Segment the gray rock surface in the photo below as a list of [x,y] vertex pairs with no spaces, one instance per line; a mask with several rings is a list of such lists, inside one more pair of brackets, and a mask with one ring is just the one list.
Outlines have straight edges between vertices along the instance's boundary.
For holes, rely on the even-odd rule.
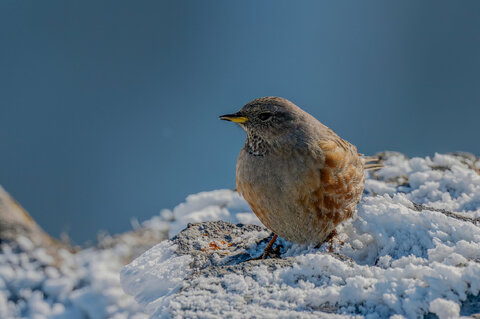
[[[318,268],[318,258],[314,268],[308,269],[307,253],[329,261],[325,264],[361,272],[367,266],[375,265],[378,271],[388,271],[388,266],[376,265],[380,258],[374,258],[369,262],[354,250],[361,251],[356,244],[361,240],[362,245],[388,243],[380,235],[367,240],[360,222],[354,230],[349,224],[350,240],[344,245],[349,249],[335,249],[350,256],[328,253],[325,246],[318,250],[306,247],[302,251],[281,239],[277,241],[281,258],[262,260],[248,260],[260,255],[271,237],[271,233],[263,227],[244,224],[234,224],[222,221],[212,221],[189,225],[180,233],[170,240],[175,246],[177,256],[189,256],[191,271],[183,278],[180,290],[163,296],[171,310],[192,317],[207,314],[233,318],[239,314],[252,314],[257,317],[294,317],[300,314],[302,318],[332,317],[339,313],[359,313],[333,303],[317,304],[306,297],[297,296],[304,288],[295,290],[298,282],[330,288],[340,280],[331,274],[336,272],[331,269]],[[51,307],[50,314],[60,305],[65,308],[65,315],[73,312],[90,314],[103,318],[99,311],[114,311],[139,315],[147,307],[137,305],[132,298],[124,295],[117,281],[121,267],[151,247],[167,238],[169,227],[165,221],[156,221],[149,226],[143,224],[129,232],[113,236],[104,236],[93,246],[75,250],[49,236],[9,194],[0,187],[0,265],[16,271],[3,271],[4,287],[0,281],[0,319],[7,314],[25,312],[38,306],[27,302],[33,294],[41,299],[42,307]],[[404,209],[411,209],[411,217],[417,212],[429,216],[439,224],[442,220],[433,215],[437,213],[445,215],[452,223],[452,229],[457,229],[480,226],[480,217],[464,212],[460,213],[411,198],[400,203]],[[411,174],[373,174],[368,177],[383,187],[392,187],[395,194],[408,194],[416,186]],[[461,315],[480,318],[480,294],[475,296],[467,293],[459,302]],[[479,172],[480,159],[469,153],[454,153],[455,158],[469,168]],[[447,174],[452,172],[448,162],[437,161],[429,167],[437,174]],[[465,267],[466,263],[480,263],[477,254],[470,258],[466,250],[464,261],[460,260],[459,268]],[[461,233],[452,230],[451,245],[460,241]],[[364,194],[372,200],[378,192],[374,186]],[[387,160],[398,153],[387,152],[379,154],[381,158]],[[8,311],[2,313],[2,293],[8,303]],[[302,268],[298,267],[298,255],[304,256]],[[395,262],[413,251],[393,257]],[[93,295],[96,302],[87,302],[83,299]],[[459,195],[446,187],[452,198]],[[416,255],[427,258],[426,253],[421,251]],[[435,314],[427,313],[425,317],[436,318]],[[278,284],[277,274],[284,276]],[[203,300],[212,300],[211,304],[205,305]],[[395,228],[388,236],[397,235]],[[344,275],[342,280],[355,278]],[[245,282],[235,282],[239,278],[244,278]],[[221,311],[215,312],[221,301]],[[219,210],[224,208],[219,199]],[[384,200],[390,207],[395,204]],[[243,208],[238,208],[236,212],[244,212]],[[409,235],[409,230],[405,227],[404,232]],[[269,308],[278,311],[268,313]],[[366,228],[364,232],[369,233],[371,229]],[[218,295],[224,293],[220,301]],[[369,222],[376,223],[372,217]],[[436,275],[430,271],[429,276]]]
[[194,276],[222,276],[230,273],[247,274],[255,266],[262,264],[267,266],[272,270],[284,267],[291,266],[293,262],[293,258],[258,260],[248,260],[261,254],[262,250],[266,245],[272,236],[266,228],[254,225],[234,224],[222,221],[214,221],[195,224],[191,224],[183,231],[172,239],[173,243],[177,246],[177,255],[189,255],[194,258],[190,266],[194,271]]
[[[287,256],[276,258],[272,258],[261,260],[250,260],[262,254],[264,248],[273,236],[266,228],[255,225],[234,224],[223,221],[214,221],[187,225],[189,226],[171,240],[177,246],[176,255],[190,255],[193,259],[190,267],[195,270],[194,276],[220,276],[232,273],[243,274],[248,274],[251,269],[259,265],[264,265],[273,270],[285,267],[291,267],[294,262],[294,258]],[[318,254],[328,254],[344,262],[348,261],[354,263],[352,259],[344,255],[319,250]],[[274,247],[279,247],[280,253],[284,252],[283,245],[289,245],[280,238],[277,241]]]
[[[260,255],[272,235],[266,228],[254,225],[234,224],[222,221],[195,223],[190,225],[170,241],[177,247],[176,254],[180,256],[189,255],[193,259],[190,266],[194,271],[186,280],[191,283],[184,286],[177,294],[189,294],[189,290],[202,290],[200,283],[202,278],[220,278],[232,274],[236,274],[245,277],[251,276],[254,269],[259,266],[263,266],[272,272],[278,269],[292,267],[295,263],[295,257],[283,256],[279,258],[271,258],[264,260],[248,260],[251,258]],[[461,306],[461,315],[480,319],[480,295],[476,296],[469,295]],[[353,259],[342,254],[330,253],[324,250],[318,250],[318,254],[330,255],[341,261],[351,265],[356,264]],[[335,313],[339,308],[331,305],[323,305],[320,310],[326,315]],[[287,243],[280,239],[277,243],[280,247],[280,252],[284,253],[283,245]],[[195,313],[195,309],[189,309],[188,305],[184,305],[183,312],[191,311]],[[450,217],[457,217],[448,211],[439,211]],[[416,210],[430,209],[421,205],[415,205]],[[429,313],[424,318],[437,318],[434,314]],[[244,297],[247,303],[249,298],[246,294]],[[465,220],[460,216],[459,220]]]
[[[256,225],[234,224],[223,221],[212,221],[193,224],[189,224],[187,228],[170,240],[177,247],[176,252],[177,256],[187,255],[193,258],[190,267],[194,272],[184,280],[189,283],[181,288],[177,295],[196,293],[209,288],[202,287],[203,278],[216,278],[220,279],[226,276],[234,274],[244,277],[250,277],[255,281],[255,271],[259,266],[264,267],[271,272],[280,269],[293,267],[295,263],[295,257],[282,255],[285,251],[284,246],[292,245],[279,237],[274,247],[278,247],[280,258],[270,258],[262,260],[249,260],[262,254],[265,247],[273,235],[268,229]],[[351,258],[340,254],[330,253],[325,250],[319,250],[318,253],[332,256],[337,259],[349,263],[354,263]],[[334,306],[326,304],[315,310],[330,316],[339,309]],[[195,307],[189,308],[189,304],[185,303],[182,308],[183,313],[196,313]],[[247,292],[243,297],[247,305],[251,302],[250,297]],[[235,310],[243,312],[240,306],[234,305]],[[226,315],[223,309],[219,314]]]

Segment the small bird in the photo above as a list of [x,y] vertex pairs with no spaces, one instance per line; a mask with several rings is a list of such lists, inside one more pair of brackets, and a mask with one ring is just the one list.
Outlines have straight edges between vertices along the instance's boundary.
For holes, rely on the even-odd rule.
[[246,132],[246,141],[239,155],[236,168],[236,185],[239,192],[245,199],[261,222],[275,234],[259,258],[265,259],[271,252],[275,240],[280,236],[289,241],[305,244],[310,243],[319,245],[331,238],[331,251],[336,225],[352,217],[363,192],[365,178],[364,169],[377,168],[378,164],[367,165],[366,161],[353,145],[343,139],[312,116],[288,100],[280,97],[263,97],[254,100],[242,107],[237,113],[220,116],[220,119],[238,123]]

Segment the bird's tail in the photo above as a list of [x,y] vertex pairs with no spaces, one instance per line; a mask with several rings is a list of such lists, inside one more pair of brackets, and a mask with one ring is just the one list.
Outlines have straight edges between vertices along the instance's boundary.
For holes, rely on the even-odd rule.
[[362,158],[364,161],[364,169],[368,171],[373,170],[378,170],[384,167],[382,159],[378,156],[366,156],[362,154]]

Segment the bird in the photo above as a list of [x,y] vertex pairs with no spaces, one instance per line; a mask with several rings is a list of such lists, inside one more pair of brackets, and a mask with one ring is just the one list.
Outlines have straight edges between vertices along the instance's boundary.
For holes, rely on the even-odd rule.
[[330,251],[332,251],[333,239],[336,235],[336,226],[354,216],[357,204],[361,199],[364,187],[366,169],[375,169],[381,167],[380,163],[367,164],[376,160],[362,156],[354,145],[341,138],[333,131],[304,110],[285,98],[269,96],[256,99],[246,104],[237,113],[221,115],[219,119],[237,123],[246,133],[246,141],[238,156],[236,167],[236,188],[247,202],[256,216],[274,235],[266,247],[262,255],[254,259],[264,259],[271,255],[273,246],[278,236],[295,243],[320,245],[330,239]]

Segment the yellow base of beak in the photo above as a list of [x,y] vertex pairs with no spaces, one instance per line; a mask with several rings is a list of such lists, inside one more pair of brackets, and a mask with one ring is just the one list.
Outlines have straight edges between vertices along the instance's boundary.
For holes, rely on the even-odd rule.
[[247,119],[249,118],[241,116],[239,117],[225,116],[221,116],[220,119],[225,120],[227,120],[236,123],[244,123],[249,120]]

